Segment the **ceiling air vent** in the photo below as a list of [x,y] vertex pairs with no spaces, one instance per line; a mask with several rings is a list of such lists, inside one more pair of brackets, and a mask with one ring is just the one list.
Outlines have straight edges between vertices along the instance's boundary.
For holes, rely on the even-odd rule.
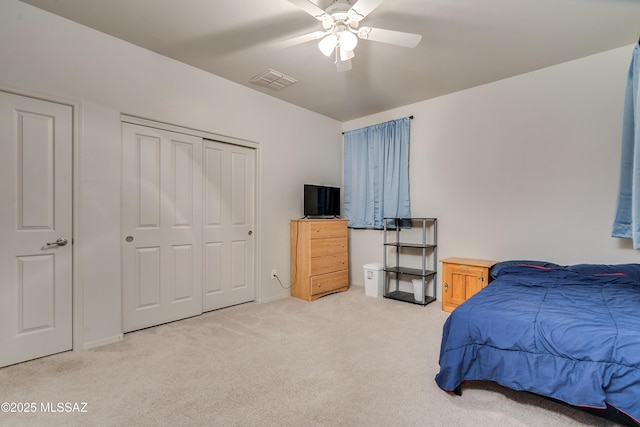
[[280,90],[292,84],[297,82],[297,80],[291,77],[279,72],[272,69],[269,69],[249,79],[252,83],[275,90]]

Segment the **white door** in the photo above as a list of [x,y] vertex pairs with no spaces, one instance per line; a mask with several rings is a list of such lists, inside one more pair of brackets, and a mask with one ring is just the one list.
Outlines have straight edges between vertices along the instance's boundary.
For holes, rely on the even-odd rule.
[[255,300],[254,244],[255,156],[255,149],[206,140],[204,144],[204,250],[205,267],[203,311],[207,311]]
[[0,92],[0,194],[2,198],[0,211],[0,367],[72,349],[72,107],[26,97]]
[[122,237],[123,299],[123,331],[127,332],[196,315],[202,312],[202,138],[125,123],[123,127],[123,197]]

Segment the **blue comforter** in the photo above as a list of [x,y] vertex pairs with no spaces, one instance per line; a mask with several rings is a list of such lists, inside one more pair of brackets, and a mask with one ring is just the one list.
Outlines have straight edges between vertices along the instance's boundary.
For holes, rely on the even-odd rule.
[[607,403],[640,421],[640,265],[579,265],[567,267],[506,263],[497,265],[491,272],[497,279],[456,309],[445,322],[440,353],[440,371],[434,379],[443,390],[453,390],[465,380],[490,380],[516,390],[523,390],[558,399],[573,405],[605,409]]

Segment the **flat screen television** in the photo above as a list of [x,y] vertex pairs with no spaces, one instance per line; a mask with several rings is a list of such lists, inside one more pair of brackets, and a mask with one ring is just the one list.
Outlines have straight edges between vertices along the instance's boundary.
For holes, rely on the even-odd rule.
[[340,217],[341,210],[340,199],[340,188],[327,186],[306,184],[304,186],[304,217]]

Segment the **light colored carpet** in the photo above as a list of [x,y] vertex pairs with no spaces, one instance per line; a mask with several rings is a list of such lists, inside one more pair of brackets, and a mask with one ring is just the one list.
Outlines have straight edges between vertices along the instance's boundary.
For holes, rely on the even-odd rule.
[[[123,341],[88,351],[64,353],[0,369],[0,402],[35,402],[39,411],[34,414],[0,414],[0,425],[129,426],[146,425],[169,426],[194,425],[217,426],[606,426],[616,425],[609,421],[531,394],[511,391],[490,383],[474,383],[464,388],[462,398],[440,390],[435,383],[442,326],[448,314],[441,311],[438,302],[425,307],[391,300],[365,297],[364,288],[356,286],[347,292],[331,295],[310,303],[290,298],[263,304],[250,303],[213,312],[196,317],[128,334]],[[87,403],[86,413],[41,413],[41,404],[51,403],[55,407],[58,402]]]

